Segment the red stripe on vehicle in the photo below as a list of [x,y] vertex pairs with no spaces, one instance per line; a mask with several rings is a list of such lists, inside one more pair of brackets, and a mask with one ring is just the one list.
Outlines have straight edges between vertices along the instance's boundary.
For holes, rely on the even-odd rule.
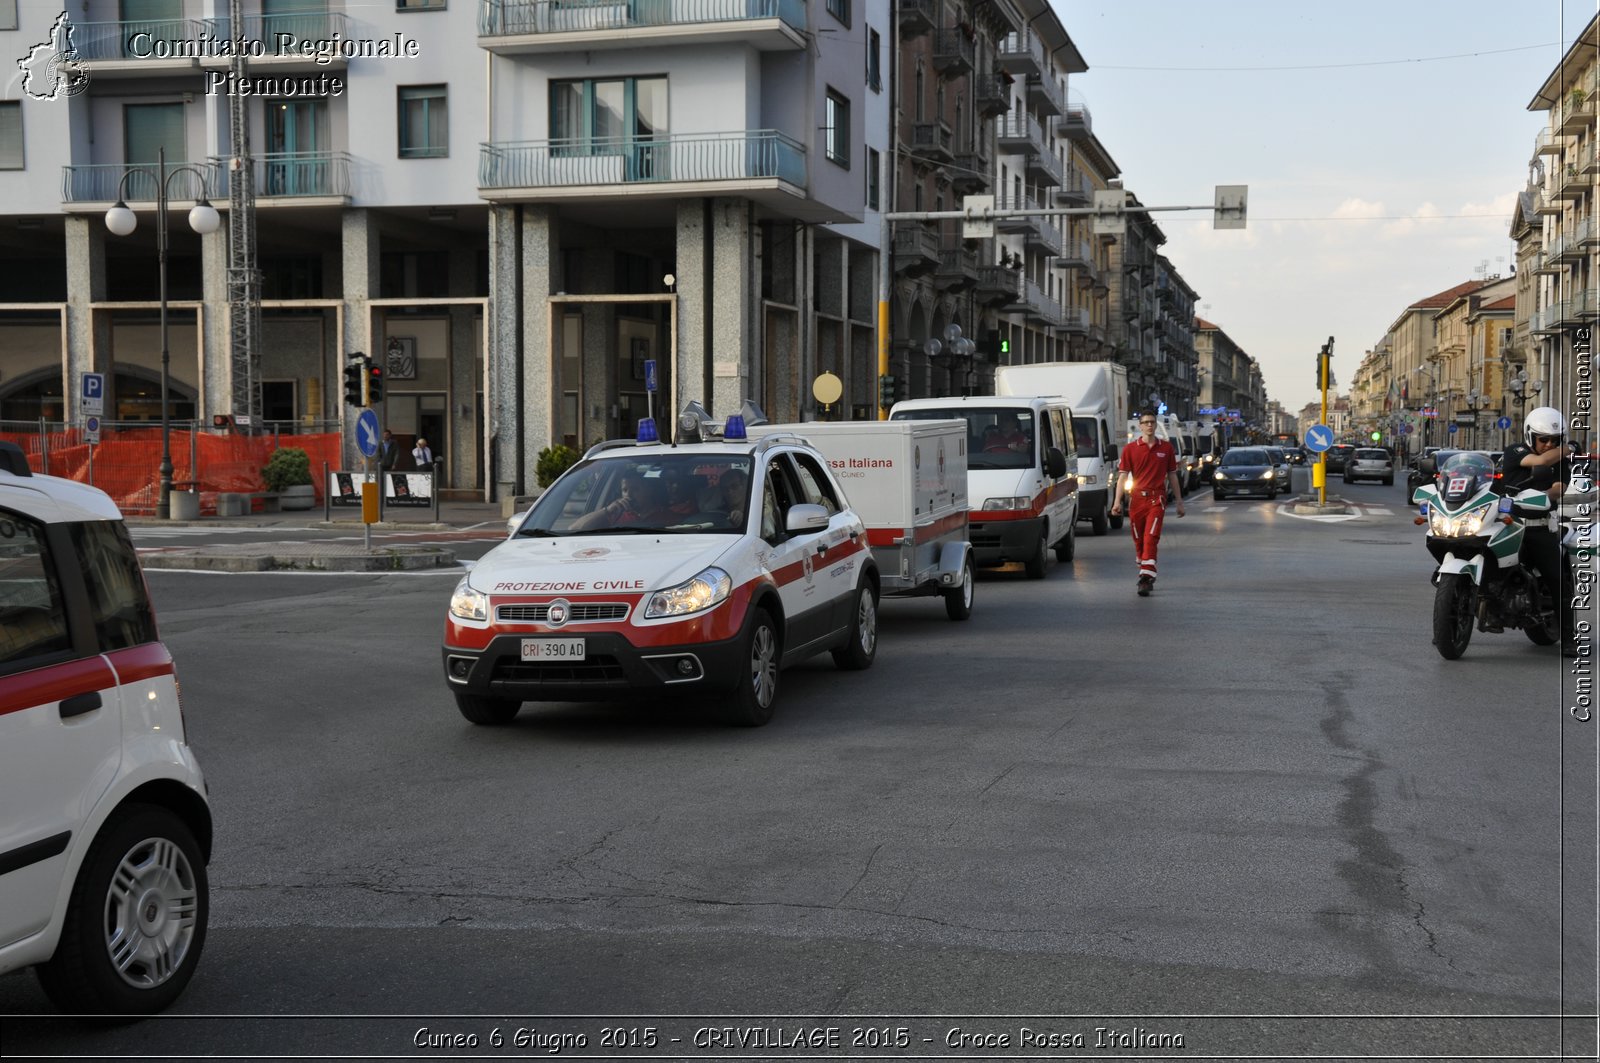
[[110,652],[107,656],[116,672],[120,683],[125,684],[175,674],[174,661],[167,649],[162,643],[151,643]]
[[[918,525],[911,529],[897,528],[874,528],[866,530],[869,546],[887,546],[914,545],[937,539],[952,532],[965,529],[969,522],[967,512],[957,512],[923,525]],[[903,542],[898,542],[910,531],[910,536]]]
[[103,657],[96,656],[31,670],[6,677],[0,684],[0,716],[62,701],[76,695],[115,688],[117,679]]

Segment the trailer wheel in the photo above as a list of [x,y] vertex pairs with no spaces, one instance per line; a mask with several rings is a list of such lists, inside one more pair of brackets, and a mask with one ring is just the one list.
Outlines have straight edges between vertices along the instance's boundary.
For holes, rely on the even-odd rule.
[[970,559],[964,562],[960,581],[956,587],[944,592],[943,597],[948,618],[953,621],[965,621],[971,616],[975,585],[974,576]]

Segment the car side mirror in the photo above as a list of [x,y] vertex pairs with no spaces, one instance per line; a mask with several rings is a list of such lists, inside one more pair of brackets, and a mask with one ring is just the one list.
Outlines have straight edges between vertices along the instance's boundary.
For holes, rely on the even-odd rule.
[[1047,474],[1053,479],[1059,478],[1065,475],[1067,470],[1067,460],[1062,451],[1055,447],[1047,447],[1045,458],[1045,466]]
[[798,503],[789,508],[786,520],[786,530],[790,533],[812,533],[827,529],[829,522],[829,515],[826,508],[818,504]]
[[1416,466],[1418,471],[1429,477],[1434,477],[1437,473],[1437,460],[1431,457],[1424,457],[1417,459]]
[[1105,457],[1107,461],[1114,461],[1118,459],[1120,447],[1115,444],[1107,445]]
[[515,535],[520,525],[531,511],[524,511],[513,516],[507,520],[507,529],[508,537]]

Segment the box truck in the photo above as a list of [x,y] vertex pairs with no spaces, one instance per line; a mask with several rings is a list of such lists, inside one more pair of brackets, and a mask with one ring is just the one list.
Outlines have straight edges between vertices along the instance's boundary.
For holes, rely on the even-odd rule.
[[1072,409],[1079,482],[1078,497],[1078,519],[1090,521],[1094,535],[1104,535],[1109,527],[1121,528],[1122,518],[1109,516],[1112,485],[1121,444],[1127,440],[1123,430],[1128,418],[1128,388],[1126,367],[1112,362],[1046,363],[999,367],[996,371],[996,391],[1002,395],[1058,396]]
[[851,421],[749,426],[752,439],[773,434],[800,435],[827,460],[832,474],[866,528],[868,543],[880,573],[882,596],[941,596],[950,620],[966,620],[971,614],[974,588],[973,561],[968,535],[967,422],[949,419],[920,421]]

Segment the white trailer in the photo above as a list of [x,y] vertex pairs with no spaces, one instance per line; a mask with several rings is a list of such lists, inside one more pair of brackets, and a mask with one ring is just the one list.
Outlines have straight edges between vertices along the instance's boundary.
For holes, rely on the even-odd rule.
[[751,437],[778,433],[802,436],[828,460],[831,472],[866,527],[869,544],[880,573],[882,594],[894,596],[942,596],[950,619],[965,620],[971,613],[974,586],[973,563],[968,535],[967,426],[963,420],[921,421],[854,421],[750,426]]

